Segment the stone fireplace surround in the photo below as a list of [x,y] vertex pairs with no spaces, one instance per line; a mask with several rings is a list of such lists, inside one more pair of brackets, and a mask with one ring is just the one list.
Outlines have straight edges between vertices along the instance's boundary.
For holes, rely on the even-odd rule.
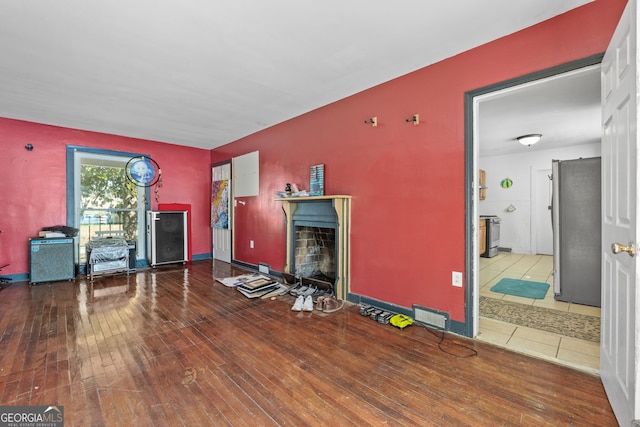
[[[296,261],[296,234],[300,235],[304,229],[306,240],[323,241],[311,252],[328,252],[326,246],[323,250],[322,244],[327,246],[328,235],[333,234],[335,241],[333,253],[335,277],[334,292],[338,299],[346,300],[349,292],[350,268],[350,208],[351,196],[338,195],[334,196],[321,196],[278,198],[277,201],[282,201],[287,224],[286,229],[286,261],[284,272],[291,274],[298,272]],[[318,253],[306,254],[305,257],[313,258]],[[321,233],[313,235],[311,233]]]

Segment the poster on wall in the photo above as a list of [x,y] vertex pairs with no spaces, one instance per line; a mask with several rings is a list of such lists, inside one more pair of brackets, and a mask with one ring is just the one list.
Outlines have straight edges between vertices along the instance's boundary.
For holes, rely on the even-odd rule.
[[211,224],[212,228],[223,229],[229,229],[228,217],[229,218],[228,212],[229,208],[228,197],[228,179],[215,181],[212,182],[212,196]]
[[310,196],[324,196],[324,164],[318,164],[310,167]]

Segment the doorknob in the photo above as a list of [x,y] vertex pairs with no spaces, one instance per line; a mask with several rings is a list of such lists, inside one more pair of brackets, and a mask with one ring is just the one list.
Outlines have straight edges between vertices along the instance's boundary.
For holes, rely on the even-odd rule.
[[630,255],[628,256],[634,257],[635,255],[635,250],[633,244],[633,242],[629,242],[628,246],[625,246],[621,244],[616,242],[617,243],[612,243],[611,248],[611,249],[614,254],[618,254],[622,252],[626,252]]

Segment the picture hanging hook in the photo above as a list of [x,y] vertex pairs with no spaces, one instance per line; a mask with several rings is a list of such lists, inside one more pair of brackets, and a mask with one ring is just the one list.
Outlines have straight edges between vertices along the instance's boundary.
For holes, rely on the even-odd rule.
[[414,126],[420,125],[419,124],[419,114],[415,114],[410,118],[406,119],[405,121],[409,123],[413,122]]
[[369,119],[364,121],[365,124],[369,124],[373,127],[377,127],[377,117],[375,116]]

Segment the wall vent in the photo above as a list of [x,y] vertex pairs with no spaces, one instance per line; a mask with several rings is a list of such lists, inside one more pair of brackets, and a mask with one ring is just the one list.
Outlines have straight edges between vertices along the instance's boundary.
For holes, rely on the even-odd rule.
[[448,330],[449,320],[449,313],[441,312],[414,305],[414,318],[417,322],[433,327],[444,330]]
[[270,268],[269,265],[263,263],[259,263],[258,268],[260,273],[267,274],[271,273],[270,272]]

